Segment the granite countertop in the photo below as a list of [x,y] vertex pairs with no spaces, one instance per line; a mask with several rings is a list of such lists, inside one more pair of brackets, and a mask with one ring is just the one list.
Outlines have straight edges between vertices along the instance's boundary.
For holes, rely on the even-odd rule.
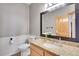
[[[31,40],[31,43],[36,45],[42,48],[54,53],[61,56],[79,56],[79,46],[78,48],[79,44],[79,43],[72,42],[64,41],[60,40],[62,41],[54,40],[55,39],[50,40],[38,39],[36,40]],[[44,47],[44,43],[47,43],[58,46],[58,48],[47,48],[45,45]]]

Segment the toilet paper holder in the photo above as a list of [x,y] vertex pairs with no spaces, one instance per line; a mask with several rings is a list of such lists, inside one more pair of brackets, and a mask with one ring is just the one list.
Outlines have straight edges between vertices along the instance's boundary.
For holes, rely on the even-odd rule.
[[13,37],[12,39],[11,37],[9,43],[12,44],[14,43]]
[[10,38],[10,40],[13,40],[13,38]]

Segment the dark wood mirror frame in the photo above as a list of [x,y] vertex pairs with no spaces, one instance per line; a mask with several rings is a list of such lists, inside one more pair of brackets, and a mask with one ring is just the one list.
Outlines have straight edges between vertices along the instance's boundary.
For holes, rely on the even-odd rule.
[[[42,15],[47,14],[45,13],[49,13],[49,11],[45,11],[45,12],[40,13],[40,36],[41,36],[45,37],[46,36],[42,34]],[[58,40],[59,36],[56,36],[46,35],[50,38],[57,38]]]
[[[79,37],[77,37],[77,34],[79,36],[79,32],[77,28],[75,28],[76,29],[76,38],[62,37],[62,36],[51,36],[51,35],[46,36],[50,38],[55,38],[55,39],[61,38],[61,40],[65,40],[65,41],[79,42]],[[79,4],[75,4],[75,21],[76,21],[76,26],[75,27],[77,27],[79,24],[78,24],[79,20],[78,19],[79,19],[79,11],[78,11],[79,10]],[[42,34],[42,15],[46,14],[46,13],[49,13],[49,11],[45,11],[40,13],[40,36],[45,37],[45,35]],[[78,15],[78,16],[77,15]],[[77,21],[78,21],[78,22]],[[77,31],[78,31],[78,32]]]

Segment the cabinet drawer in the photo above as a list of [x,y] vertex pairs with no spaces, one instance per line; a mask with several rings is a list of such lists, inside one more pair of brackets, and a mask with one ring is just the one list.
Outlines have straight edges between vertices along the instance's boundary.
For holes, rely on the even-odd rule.
[[40,55],[43,56],[44,50],[41,48],[33,44],[31,44],[31,49],[32,49]]
[[31,50],[31,56],[41,56],[37,53],[32,49]]
[[44,56],[59,56],[54,53],[47,51],[46,50],[44,54],[46,55]]

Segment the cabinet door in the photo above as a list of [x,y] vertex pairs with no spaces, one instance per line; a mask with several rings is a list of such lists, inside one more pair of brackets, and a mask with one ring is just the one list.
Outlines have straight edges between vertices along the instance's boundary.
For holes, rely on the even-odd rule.
[[31,49],[34,50],[30,53],[35,53],[33,51],[37,52],[35,54],[37,53],[38,54],[41,56],[43,56],[44,52],[44,50],[38,46],[37,46],[33,44],[31,44]]
[[58,36],[69,37],[69,25],[68,20],[68,16],[63,17],[59,16],[57,17],[56,18],[56,33]]
[[31,52],[31,56],[41,56],[39,54],[32,49],[30,50]]

